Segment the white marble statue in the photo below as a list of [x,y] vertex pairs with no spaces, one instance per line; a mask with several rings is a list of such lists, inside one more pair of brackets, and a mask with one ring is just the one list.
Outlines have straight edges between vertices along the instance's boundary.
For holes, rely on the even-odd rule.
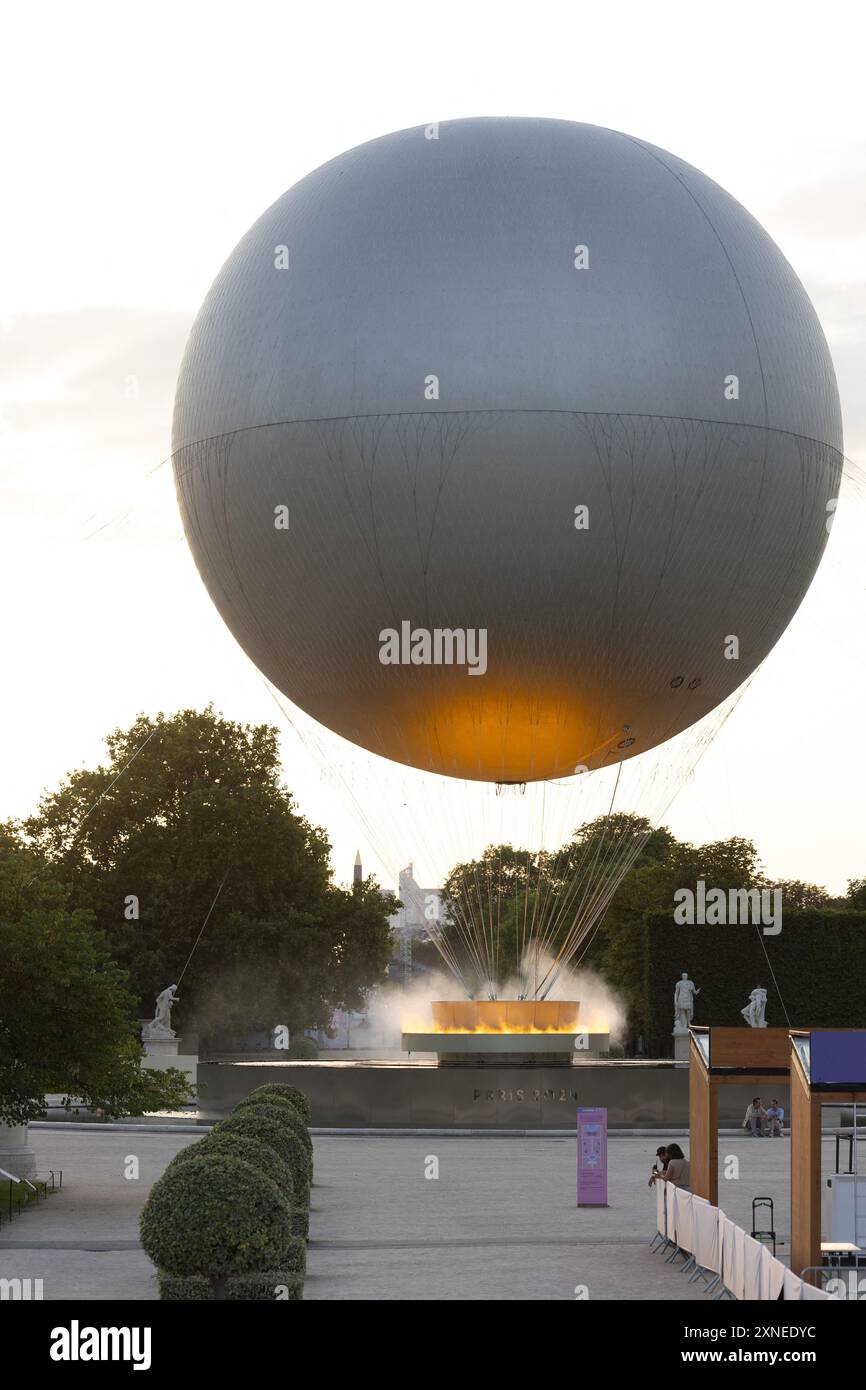
[[144,1026],[142,1030],[142,1038],[145,1042],[150,1041],[173,1040],[177,1036],[171,1028],[171,1008],[177,1001],[177,984],[172,984],[162,991],[156,998],[156,1008],[155,1015],[152,1021]]
[[674,994],[674,1003],[675,1015],[673,1032],[675,1036],[687,1034],[692,1021],[694,1009],[694,998],[700,991],[690,979],[687,973],[683,972],[681,978],[676,984]]
[[750,994],[749,1004],[740,1011],[745,1020],[750,1027],[761,1028],[766,1028],[765,1011],[767,1000],[767,990],[757,986]]

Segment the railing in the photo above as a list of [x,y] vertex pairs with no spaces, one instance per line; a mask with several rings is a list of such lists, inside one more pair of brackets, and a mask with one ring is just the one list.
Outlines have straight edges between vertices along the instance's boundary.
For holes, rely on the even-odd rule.
[[8,1182],[8,1192],[6,1201],[0,1205],[0,1226],[5,1218],[10,1221],[31,1203],[38,1205],[40,1200],[47,1200],[48,1195],[62,1187],[62,1170],[49,1170],[49,1178],[21,1178],[0,1169],[0,1181]]

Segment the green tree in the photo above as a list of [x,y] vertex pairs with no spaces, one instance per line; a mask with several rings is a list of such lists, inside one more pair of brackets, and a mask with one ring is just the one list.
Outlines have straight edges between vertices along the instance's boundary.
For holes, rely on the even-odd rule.
[[153,1108],[177,1108],[184,1104],[189,1087],[185,1075],[176,1069],[164,1072],[140,1069],[142,1054],[132,996],[128,990],[125,974],[112,958],[88,911],[69,907],[67,892],[48,865],[24,846],[15,827],[8,823],[0,827],[0,1122],[21,1125],[43,1113],[46,1093],[61,1093],[69,1105],[74,1098],[110,1117],[142,1114]]
[[484,914],[489,916],[502,901],[522,896],[538,880],[543,861],[543,856],[504,844],[488,846],[478,859],[460,863],[454,866],[445,879],[440,896],[450,920],[471,920]]
[[[577,829],[571,839],[557,851],[536,853],[506,845],[490,846],[479,859],[456,865],[444,883],[443,896],[448,912],[444,928],[447,940],[460,960],[467,963],[469,984],[476,987],[491,977],[500,984],[516,976],[532,944],[541,944],[546,955],[556,955],[577,920],[591,910],[592,900],[610,884],[614,866],[635,859],[617,893],[625,903],[634,892],[630,878],[637,864],[652,864],[666,855],[674,838],[665,829],[654,829],[647,819],[623,813],[602,816]],[[601,954],[605,939],[604,922],[592,932],[600,937],[592,960]],[[643,906],[633,912],[637,921],[642,921]],[[472,960],[469,943],[474,943],[476,959]]]
[[[645,1031],[649,1010],[649,979],[646,944],[647,917],[673,911],[675,890],[688,887],[694,891],[700,878],[710,887],[731,888],[763,886],[764,882],[755,844],[741,836],[697,846],[678,840],[666,827],[655,827],[646,818],[624,812],[602,816],[578,828],[561,850],[540,856],[508,845],[492,846],[477,860],[457,865],[446,880],[444,895],[450,913],[444,929],[459,958],[466,959],[466,949],[458,930],[462,919],[485,934],[491,945],[481,968],[470,975],[475,986],[489,974],[501,984],[517,974],[518,963],[533,939],[543,939],[547,955],[557,953],[580,915],[586,913],[594,895],[615,881],[617,869],[626,866],[611,899],[575,955],[571,966],[592,965],[627,1000],[631,1030]],[[491,958],[495,969],[486,969]]]
[[448,874],[440,892],[445,916],[440,926],[443,937],[463,969],[466,984],[473,991],[480,989],[488,979],[501,979],[518,969],[520,933],[546,866],[545,856],[504,844],[488,846],[478,859],[459,863]]
[[643,850],[618,889],[600,927],[597,945],[597,962],[602,975],[623,994],[628,1002],[629,1028],[634,1033],[647,1033],[650,1008],[648,959],[646,948],[647,919],[655,915],[673,912],[675,891],[686,888],[695,892],[700,878],[708,888],[747,888],[761,886],[763,881],[756,846],[740,836],[699,846],[676,839],[666,828],[652,832]]
[[817,884],[796,880],[779,879],[774,881],[768,881],[766,885],[770,890],[780,890],[782,894],[783,911],[828,907],[834,902],[827,889]]
[[209,708],[153,718],[141,714],[127,731],[118,729],[106,739],[109,758],[104,768],[76,771],[42,800],[38,813],[24,824],[34,847],[58,867],[70,885],[73,905],[92,908],[116,960],[127,969],[144,1016],[151,1013],[155,993],[178,978],[193,953],[179,993],[178,1020],[205,1033],[327,1025],[334,1007],[358,1008],[365,989],[384,974],[391,942],[387,919],[393,903],[368,884],[355,895],[331,884],[327,835],[302,817],[282,780],[277,729],[269,725],[249,726],[226,720]]
[[866,878],[856,878],[848,881],[848,889],[846,897],[843,901],[849,906],[859,910],[866,909]]

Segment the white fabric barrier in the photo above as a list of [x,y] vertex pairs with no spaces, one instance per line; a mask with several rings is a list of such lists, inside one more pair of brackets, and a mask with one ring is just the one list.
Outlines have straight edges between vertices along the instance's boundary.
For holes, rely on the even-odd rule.
[[694,1251],[694,1212],[693,1195],[689,1192],[675,1188],[673,1184],[665,1184],[673,1188],[675,1194],[676,1226],[676,1244],[691,1255]]
[[783,1288],[785,1301],[800,1301],[802,1294],[803,1280],[793,1271],[786,1268],[784,1275]]
[[757,1301],[761,1299],[760,1284],[760,1273],[764,1255],[768,1253],[765,1246],[750,1235],[744,1232],[743,1246],[744,1264],[743,1287],[743,1298],[749,1301]]
[[743,1300],[746,1295],[746,1269],[745,1232],[720,1211],[719,1216],[719,1236],[721,1251],[721,1274],[725,1286],[736,1299]]
[[668,1184],[662,1181],[657,1181],[654,1185],[656,1192],[656,1210],[657,1230],[660,1235],[666,1236],[667,1232],[666,1217],[666,1199],[665,1190]]
[[801,1300],[831,1300],[831,1295],[821,1288],[816,1287],[805,1281],[801,1281],[802,1285],[801,1294]]
[[738,1301],[776,1301],[782,1293],[785,1300],[820,1300],[832,1297],[823,1290],[806,1283],[772,1254],[764,1243],[753,1238],[718,1209],[704,1199],[669,1182],[657,1183],[657,1230],[682,1249],[693,1255],[698,1265],[704,1269],[721,1275],[724,1285]]
[[784,1277],[787,1272],[786,1267],[772,1254],[767,1246],[763,1245],[759,1276],[759,1287],[758,1298],[763,1301],[774,1301],[778,1299],[782,1291],[784,1283]]
[[693,1202],[694,1222],[694,1253],[696,1261],[702,1268],[717,1274],[720,1269],[719,1238],[719,1211],[708,1202],[695,1198]]
[[729,1290],[733,1291],[734,1272],[735,1268],[734,1237],[736,1228],[733,1222],[720,1211],[719,1216],[720,1271],[724,1284]]
[[672,1183],[665,1181],[663,1184],[665,1192],[666,1215],[668,1240],[677,1241],[677,1225],[676,1202],[677,1189]]
[[746,1270],[745,1247],[747,1237],[743,1229],[738,1226],[734,1225],[734,1268],[730,1290],[738,1301],[742,1301],[746,1296],[745,1290],[746,1286]]

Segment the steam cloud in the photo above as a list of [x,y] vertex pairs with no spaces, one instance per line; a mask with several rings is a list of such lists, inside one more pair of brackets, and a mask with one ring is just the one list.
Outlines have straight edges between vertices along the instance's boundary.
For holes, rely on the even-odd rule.
[[[451,975],[442,972],[437,974],[426,974],[423,979],[405,986],[382,986],[373,990],[368,998],[367,1015],[370,1042],[383,1047],[400,1049],[402,1032],[429,1032],[432,1027],[432,1001],[462,998],[462,992]],[[554,1000],[576,1000],[580,1001],[579,1026],[593,1033],[609,1033],[612,1041],[621,1041],[625,1032],[626,1008],[623,1000],[612,987],[591,969],[570,970],[566,968],[559,975],[548,997]],[[499,999],[516,999],[526,992],[533,979],[543,978],[554,959],[529,947],[524,954],[519,973],[505,982],[496,992]],[[356,1030],[358,1041],[362,1046],[360,1033]]]

